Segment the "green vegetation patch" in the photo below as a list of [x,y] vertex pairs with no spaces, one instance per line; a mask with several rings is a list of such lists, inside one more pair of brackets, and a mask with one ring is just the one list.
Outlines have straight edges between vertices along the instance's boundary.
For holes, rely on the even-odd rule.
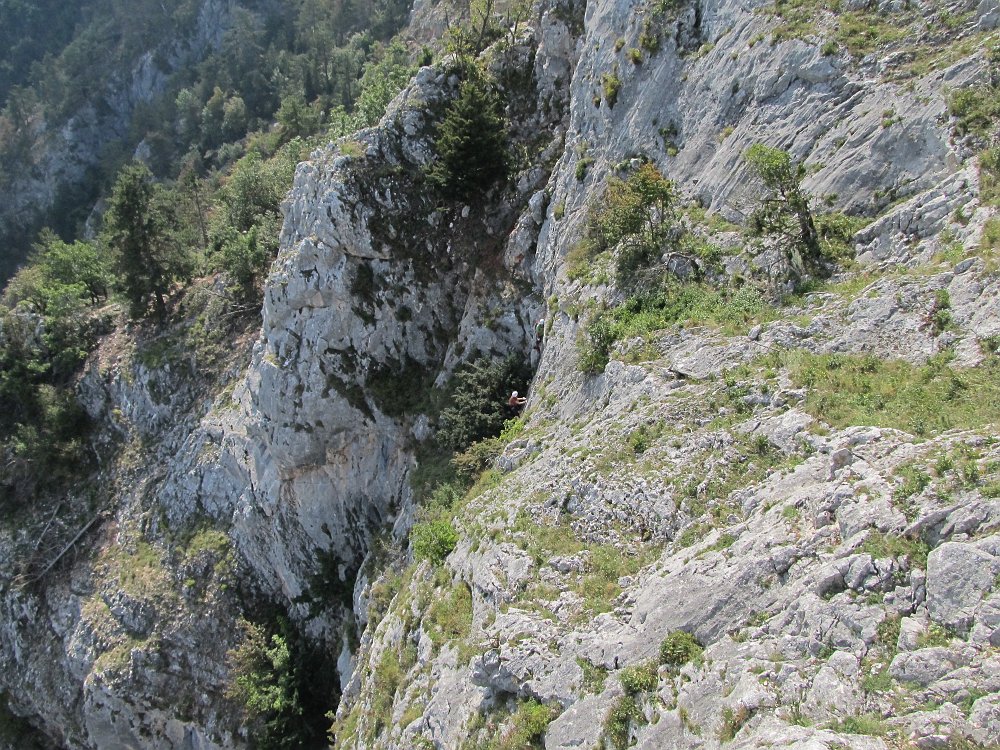
[[692,634],[685,631],[677,630],[668,634],[661,643],[659,655],[660,664],[667,666],[673,669],[678,669],[688,663],[700,664],[702,659],[703,647]]
[[872,355],[816,354],[796,350],[784,356],[795,386],[809,388],[804,406],[808,413],[838,428],[861,424],[905,430],[921,436],[931,436],[952,428],[969,429],[1000,421],[1000,359],[992,356],[975,368],[959,368],[950,366],[951,354],[947,352],[936,356],[923,365],[914,365],[902,360],[882,360]]
[[612,705],[605,720],[603,727],[605,736],[615,750],[625,750],[629,747],[630,733],[632,723],[646,723],[637,701],[630,695],[619,696]]
[[456,582],[445,596],[437,597],[428,610],[424,618],[423,623],[432,641],[439,647],[452,642],[466,639],[471,634],[473,617],[473,605],[471,591],[465,582]]
[[497,737],[486,746],[486,750],[542,750],[544,746],[544,736],[549,724],[559,713],[554,707],[545,705],[534,700],[530,700],[519,704],[510,719],[507,728]]
[[732,741],[736,736],[744,725],[749,721],[752,716],[752,711],[745,706],[740,705],[734,709],[730,707],[724,707],[722,711],[722,719],[719,731],[719,740],[724,743]]
[[577,656],[576,661],[581,668],[583,675],[581,689],[584,694],[597,694],[603,691],[608,672],[607,668],[600,666],[594,664],[588,660]]
[[855,734],[873,736],[885,736],[888,731],[888,725],[880,716],[873,714],[861,714],[861,715],[845,717],[834,722],[830,725],[830,729],[837,732],[848,734]]
[[634,295],[617,307],[599,312],[591,319],[578,343],[580,370],[589,373],[601,372],[608,363],[613,345],[619,341],[648,335],[678,325],[711,325],[730,332],[745,331],[751,324],[773,319],[775,312],[758,289],[749,284],[733,289],[717,289],[705,283],[681,281],[671,276],[665,276],[656,288]]
[[973,135],[984,140],[997,128],[1000,118],[1000,88],[989,86],[974,86],[960,89],[954,92],[949,99],[949,114],[956,118],[955,128],[960,135]]
[[929,545],[921,539],[913,539],[896,535],[882,533],[873,529],[858,550],[861,553],[866,553],[877,559],[882,558],[895,558],[906,557],[914,567],[925,568],[930,550]]
[[657,664],[652,662],[628,667],[621,670],[619,674],[619,682],[627,695],[635,695],[639,693],[650,692],[656,689],[658,683]]
[[444,560],[454,549],[459,539],[459,535],[452,524],[446,520],[441,519],[414,524],[410,538],[414,556],[418,560],[427,560],[436,565],[441,564]]

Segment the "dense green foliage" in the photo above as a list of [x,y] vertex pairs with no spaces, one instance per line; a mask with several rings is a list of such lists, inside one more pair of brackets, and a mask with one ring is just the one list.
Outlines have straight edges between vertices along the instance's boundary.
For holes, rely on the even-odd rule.
[[665,178],[652,163],[646,162],[625,180],[615,177],[609,179],[599,211],[594,212],[591,217],[591,234],[603,250],[616,249],[616,269],[619,283],[628,283],[637,272],[654,264],[664,252],[676,244],[683,233],[677,223],[675,207],[677,199],[674,183]]
[[175,220],[159,186],[154,183],[152,175],[144,164],[135,163],[122,170],[114,187],[105,218],[105,241],[114,254],[121,287],[129,303],[130,311],[133,317],[143,317],[152,301],[158,316],[162,321],[166,316],[166,295],[173,281],[185,278],[190,272],[190,263],[183,248],[176,240],[174,233]]
[[280,618],[270,632],[261,625],[245,623],[244,637],[238,646],[229,652],[230,681],[226,694],[243,707],[251,724],[257,732],[252,745],[261,750],[291,750],[295,748],[319,746],[325,732],[323,717],[326,710],[332,709],[336,700],[333,665],[306,648],[302,639],[285,620]]
[[442,445],[456,452],[463,451],[474,442],[501,433],[505,420],[514,415],[507,403],[510,393],[514,390],[525,393],[530,376],[526,363],[515,355],[502,360],[479,359],[459,369],[454,377],[451,389],[452,396],[450,404],[442,410],[437,438]]
[[693,635],[685,631],[676,630],[668,634],[661,643],[659,658],[660,664],[676,669],[689,662],[700,660],[703,649]]
[[0,62],[0,102],[6,101],[13,86],[23,86],[28,83],[32,65],[54,49],[61,49],[70,39],[77,24],[85,11],[96,4],[96,0],[80,0],[69,4],[62,0],[0,0],[0,47],[3,51],[3,58]]
[[604,724],[604,733],[614,750],[626,750],[630,744],[630,730],[632,722],[639,722],[643,721],[642,711],[633,697],[629,695],[624,695],[617,698],[610,708]]
[[455,547],[459,538],[457,532],[449,521],[442,519],[416,523],[412,528],[410,537],[414,558],[418,560],[427,560],[434,564],[440,564]]
[[87,420],[72,393],[71,377],[95,343],[99,323],[89,312],[106,295],[110,277],[108,258],[96,244],[82,242],[66,243],[46,232],[35,249],[31,264],[19,272],[9,283],[0,306],[0,455],[7,468],[0,493],[11,498],[28,496],[37,483],[49,484],[71,475],[85,455],[83,441]]
[[509,169],[506,138],[506,123],[499,98],[492,80],[474,65],[468,65],[457,96],[449,105],[437,129],[435,144],[437,159],[428,172],[428,179],[446,197],[457,200],[468,200],[506,177]]
[[[0,188],[32,164],[34,145],[85,105],[93,104],[102,116],[109,111],[104,98],[111,81],[136,65],[144,52],[153,52],[152,63],[168,75],[167,89],[153,100],[137,104],[127,134],[107,147],[80,183],[62,185],[54,207],[39,223],[30,217],[3,238],[7,251],[2,261],[7,264],[21,260],[39,227],[47,223],[65,239],[75,237],[95,201],[109,190],[120,168],[141,142],[147,150],[149,167],[157,179],[178,177],[186,163],[201,177],[214,168],[225,168],[245,150],[240,141],[257,130],[261,154],[268,154],[293,138],[326,133],[335,138],[375,122],[412,72],[411,53],[400,44],[386,44],[408,16],[409,4],[403,0],[376,0],[370,3],[330,3],[323,0],[305,0],[290,8],[287,4],[242,0],[234,6],[232,20],[219,45],[207,47],[205,58],[177,71],[169,69],[170,45],[196,34],[201,3],[196,0],[140,0],[127,4],[114,0],[91,0],[53,8],[52,0],[4,0],[0,5],[0,36],[10,37],[12,54],[0,76]],[[0,280],[13,271],[0,267]]]

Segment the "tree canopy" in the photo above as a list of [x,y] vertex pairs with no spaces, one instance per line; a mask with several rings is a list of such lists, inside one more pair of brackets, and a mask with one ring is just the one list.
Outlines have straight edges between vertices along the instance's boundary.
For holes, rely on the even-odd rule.
[[509,165],[505,119],[499,98],[492,83],[486,75],[474,69],[461,84],[457,97],[451,102],[438,126],[435,147],[438,159],[428,171],[428,178],[445,197],[456,200],[468,200],[507,176]]
[[172,282],[188,275],[191,269],[186,252],[175,240],[169,209],[160,198],[161,192],[148,168],[140,163],[131,163],[120,172],[111,195],[105,219],[104,241],[114,255],[122,289],[129,303],[132,317],[144,317],[152,301],[159,317],[163,319],[166,314],[165,297]]

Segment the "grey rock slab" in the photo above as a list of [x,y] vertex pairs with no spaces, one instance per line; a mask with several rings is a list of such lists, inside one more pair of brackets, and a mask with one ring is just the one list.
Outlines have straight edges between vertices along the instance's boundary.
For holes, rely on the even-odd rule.
[[545,750],[586,750],[597,745],[603,730],[603,718],[607,713],[614,699],[613,693],[606,691],[599,695],[587,696],[572,704],[548,725],[545,734]]
[[976,609],[987,592],[992,590],[996,577],[1000,572],[1000,559],[973,544],[947,542],[931,551],[927,563],[927,602],[931,618],[936,622],[966,633],[972,624]]
[[967,654],[944,647],[931,647],[897,654],[890,665],[890,672],[893,678],[899,681],[927,686],[943,678],[951,672],[970,663],[971,659]]

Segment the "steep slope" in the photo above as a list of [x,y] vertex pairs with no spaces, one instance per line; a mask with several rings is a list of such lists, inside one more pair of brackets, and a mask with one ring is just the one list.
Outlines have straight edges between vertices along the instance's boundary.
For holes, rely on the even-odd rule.
[[[991,378],[990,338],[997,330],[991,241],[982,232],[994,210],[984,205],[970,148],[954,141],[946,100],[949,90],[985,80],[988,34],[998,21],[995,6],[855,8],[836,17],[817,8],[779,6],[788,16],[816,10],[815,24],[793,39],[772,9],[721,2],[674,8],[627,3],[589,3],[572,77],[567,146],[549,184],[551,199],[532,274],[544,286],[552,317],[524,428],[489,472],[456,507],[460,543],[439,569],[425,561],[385,575],[370,594],[389,613],[370,625],[334,731],[341,747],[520,747],[527,741],[553,748],[600,746],[883,747],[889,742],[927,747],[996,745],[996,594],[998,506],[991,488],[995,469],[991,414],[952,414],[948,399],[993,401]],[[736,219],[760,196],[741,155],[755,140],[782,147],[811,166],[804,186],[836,207],[879,217],[853,238],[861,265],[823,293],[806,296],[745,336],[707,328],[681,328],[619,343],[602,375],[583,376],[575,366],[589,302],[611,291],[567,279],[564,258],[580,237],[609,169],[649,158],[689,196]],[[889,360],[929,365],[910,376],[936,385],[886,406],[908,387]],[[845,416],[830,412],[853,386],[865,408]],[[962,394],[937,392],[937,377],[953,378]],[[957,20],[948,34],[932,30],[944,13]],[[824,381],[824,369],[850,369],[842,381]],[[714,240],[738,250],[740,238],[723,234]],[[693,634],[702,647],[686,647],[679,631]],[[870,29],[853,38],[847,22]]]
[[[4,576],[2,643],[8,706],[59,747],[241,747],[267,743],[267,713],[248,718],[233,686],[240,668],[232,656],[256,626],[297,641],[316,667],[312,728],[339,698],[333,730],[337,747],[792,747],[985,746],[998,744],[998,449],[990,433],[996,414],[996,199],[977,167],[975,140],[958,138],[947,111],[950,91],[988,83],[996,4],[827,8],[730,3],[547,2],[482,57],[504,94],[516,159],[511,183],[464,203],[441,200],[425,179],[442,115],[461,87],[449,61],[421,69],[378,126],[316,152],[300,167],[286,204],[280,254],[268,279],[261,332],[246,332],[204,378],[201,356],[167,345],[167,356],[139,361],[105,341],[80,389],[110,458],[95,481],[103,513],[79,511],[83,543],[37,581]],[[626,300],[606,254],[581,258],[580,243],[614,173],[627,177],[648,161],[677,183],[689,229],[724,256],[715,268],[698,260],[670,268],[726,284],[748,278],[740,310],[721,321],[684,313],[682,323],[632,328],[608,343],[609,363],[594,374],[579,367],[596,319]],[[463,360],[531,353],[533,322],[545,314],[547,330],[524,417],[505,431],[502,451],[468,492],[428,498],[413,481],[428,468],[439,395]],[[867,217],[850,241],[858,262],[812,293],[763,304],[800,273],[773,242],[749,239],[718,216],[741,220],[762,198],[742,156],[758,140],[783,148],[808,165],[803,186],[831,207]],[[438,554],[416,556],[406,541],[410,527],[444,515],[458,536]],[[13,559],[31,540],[4,538],[4,559]],[[206,305],[200,323],[223,312]]]

